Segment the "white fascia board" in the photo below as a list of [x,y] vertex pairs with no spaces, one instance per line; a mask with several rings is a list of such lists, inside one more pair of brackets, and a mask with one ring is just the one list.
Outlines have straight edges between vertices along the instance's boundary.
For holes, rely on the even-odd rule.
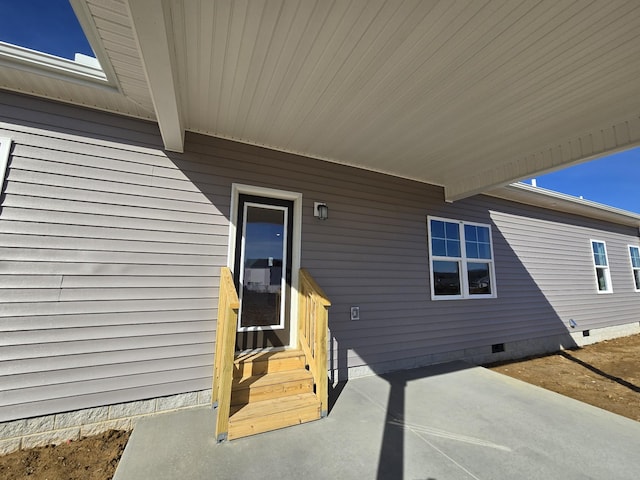
[[579,215],[622,225],[640,228],[640,215],[624,210],[554,191],[518,182],[489,191],[484,193],[487,195],[543,208]]
[[86,85],[108,87],[113,88],[102,68],[76,62],[66,59],[0,41],[0,65],[68,81],[72,81]]
[[182,114],[173,67],[176,63],[172,61],[171,46],[167,24],[165,18],[165,7],[164,2],[157,0],[130,0],[127,4],[140,55],[161,134],[166,150],[178,152],[184,152],[184,139],[185,131],[183,123]]

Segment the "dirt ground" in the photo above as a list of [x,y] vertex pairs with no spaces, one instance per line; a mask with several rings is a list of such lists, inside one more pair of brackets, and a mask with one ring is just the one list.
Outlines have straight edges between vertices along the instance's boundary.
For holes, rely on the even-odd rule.
[[19,451],[0,457],[0,480],[16,480],[20,479],[37,480],[111,480],[115,472],[116,468],[131,432],[112,430],[102,434],[55,446],[48,446]]
[[635,420],[640,422],[640,334],[606,341],[574,350],[567,350],[545,356],[490,366],[492,370],[544,388]]
[[[636,420],[640,422],[640,334],[632,336],[603,342],[575,350],[569,350],[545,356],[489,366],[493,370]],[[111,430],[103,434],[56,446],[50,446],[16,452],[0,457],[0,480],[26,479],[31,480],[108,480],[112,478],[129,436],[129,432]]]

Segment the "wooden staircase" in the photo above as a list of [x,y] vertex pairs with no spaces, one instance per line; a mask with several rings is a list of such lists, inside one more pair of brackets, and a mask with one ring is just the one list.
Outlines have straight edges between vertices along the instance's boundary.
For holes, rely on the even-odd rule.
[[234,361],[234,368],[230,406],[230,412],[227,439],[230,440],[316,420],[321,418],[321,404],[314,392],[314,382],[312,374],[305,368],[305,356],[301,350],[284,350],[286,351],[252,353],[237,355]]
[[328,410],[327,355],[328,308],[331,304],[324,293],[304,269],[299,270],[299,292],[298,349],[235,353],[235,342],[239,303],[230,270],[224,266],[221,272],[212,402],[217,408],[217,415],[215,436],[218,442],[230,440],[316,420],[326,416]]

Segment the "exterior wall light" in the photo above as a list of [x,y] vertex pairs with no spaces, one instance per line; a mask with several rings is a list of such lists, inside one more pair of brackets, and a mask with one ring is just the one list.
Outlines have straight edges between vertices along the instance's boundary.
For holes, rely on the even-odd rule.
[[315,217],[321,220],[325,220],[328,219],[328,207],[326,203],[316,202],[314,202],[314,217]]

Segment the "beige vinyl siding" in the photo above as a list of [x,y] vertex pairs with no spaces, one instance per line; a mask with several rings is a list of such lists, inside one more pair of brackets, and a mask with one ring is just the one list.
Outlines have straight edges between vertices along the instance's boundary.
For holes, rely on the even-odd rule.
[[[382,372],[396,365],[409,365],[413,358],[568,332],[571,317],[584,330],[639,321],[640,294],[634,291],[629,269],[628,246],[640,243],[634,229],[482,196],[445,204],[441,187],[187,132],[184,155],[161,151],[157,129],[151,124],[0,93],[13,108],[0,111],[0,134],[15,141],[0,219],[0,355],[1,365],[0,420],[210,388],[214,347],[219,268],[226,264],[232,182],[303,193],[301,266],[307,268],[330,297],[331,367],[342,371],[363,366]],[[491,225],[498,298],[431,301],[426,215]],[[589,238],[606,241],[614,294],[597,296]],[[320,222],[312,215],[314,201],[327,202],[330,219]],[[360,306],[360,320],[350,321],[349,307]]]

